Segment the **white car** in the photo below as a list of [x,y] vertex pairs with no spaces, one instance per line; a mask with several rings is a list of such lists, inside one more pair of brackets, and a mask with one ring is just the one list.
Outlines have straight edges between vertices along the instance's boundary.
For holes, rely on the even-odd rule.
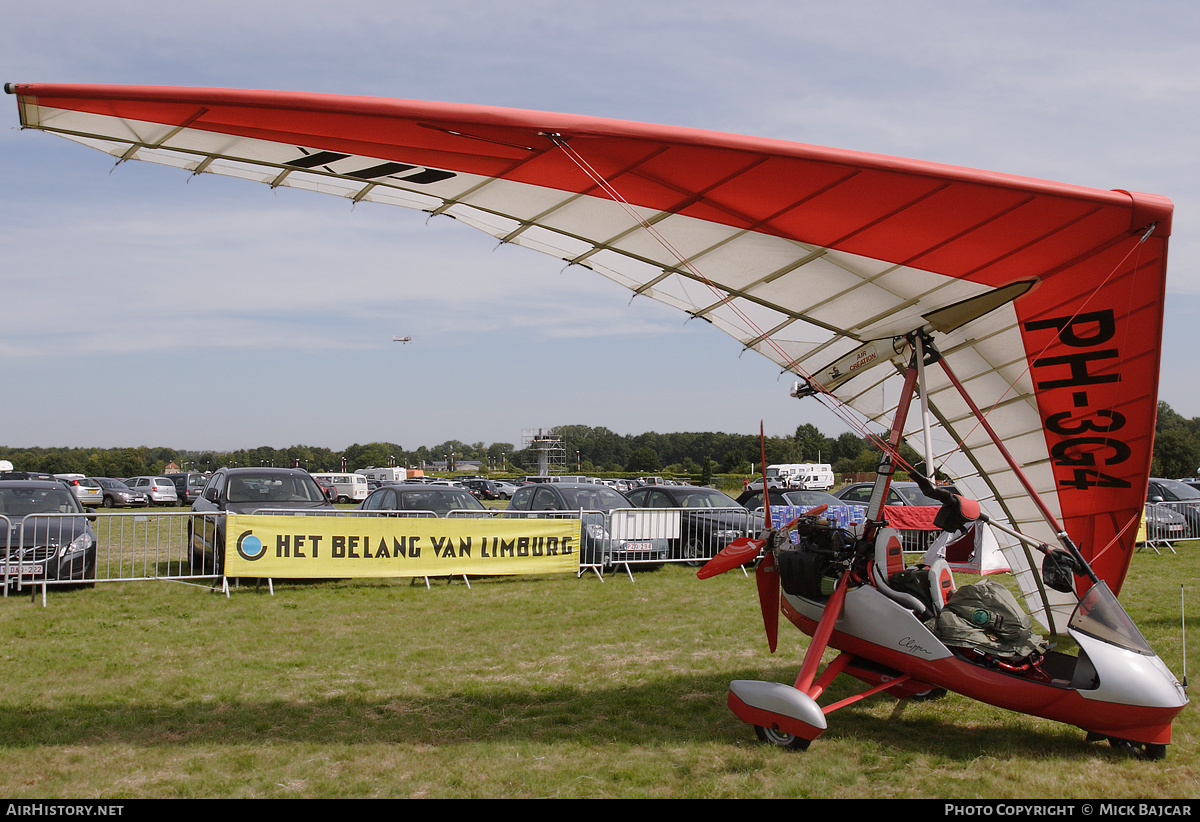
[[502,480],[493,481],[500,498],[506,500],[510,499],[512,495],[520,486],[511,482]]
[[175,485],[169,478],[162,476],[137,476],[125,480],[125,484],[130,488],[136,491],[140,491],[146,494],[150,506],[161,505],[178,505],[179,501]]

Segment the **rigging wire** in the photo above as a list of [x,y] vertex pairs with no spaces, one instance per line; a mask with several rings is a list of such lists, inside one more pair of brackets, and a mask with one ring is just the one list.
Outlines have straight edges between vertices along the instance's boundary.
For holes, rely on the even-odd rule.
[[688,257],[681,252],[651,223],[643,217],[631,203],[581,155],[573,149],[561,134],[544,132],[544,136],[551,140],[577,167],[617,204],[698,280],[706,286],[719,300],[712,308],[725,306],[739,318],[754,335],[772,348],[789,371],[802,377],[819,390],[817,396],[828,395],[835,401],[835,406],[822,403],[829,410],[881,450],[890,452],[897,463],[910,472],[914,470],[887,441],[867,428],[866,424],[853,415],[847,406],[823,388],[813,375],[798,367],[795,359],[791,357],[737,305],[732,294],[720,288],[705,276]]
[[[1068,324],[1075,320],[1092,299],[1121,269],[1131,256],[1136,256],[1132,270],[1133,278],[1131,282],[1131,299],[1140,263],[1141,247],[1153,232],[1157,224],[1152,224],[1138,241],[1091,291],[1068,320]],[[1025,368],[1009,382],[1006,388],[986,411],[981,412],[985,420],[1011,392],[1019,381],[1030,373],[1032,367],[1031,363],[1042,358],[1055,342],[1052,338],[1036,355],[1027,357]],[[943,466],[953,454],[963,449],[963,444],[983,423],[977,420],[971,428],[945,456],[942,462]],[[1126,342],[1130,332],[1129,325],[1126,323],[1125,332]],[[1121,350],[1127,350],[1127,346],[1123,346]],[[1111,408],[1101,410],[1113,410]]]
[[[860,419],[856,412],[823,387],[811,374],[798,367],[796,359],[792,358],[737,305],[732,294],[713,283],[649,221],[601,174],[558,133],[543,133],[574,164],[686,269],[719,299],[713,308],[725,306],[761,340],[776,352],[787,370],[807,380],[817,390],[815,394],[821,404],[881,451],[889,452],[898,465],[911,472],[915,470],[888,441],[868,428],[865,416]],[[1130,285],[1131,295],[1136,286],[1142,247],[1155,230],[1157,224],[1151,224],[1134,245],[1093,288],[1070,317],[1072,321],[1079,316],[1091,301],[1122,269],[1132,256],[1134,260]],[[1030,373],[1034,361],[1043,357],[1057,340],[1051,339],[1036,356],[1026,357],[1024,369],[1010,381],[1005,389],[982,415],[985,420],[1013,390],[1018,382]],[[957,438],[955,446],[945,453],[937,466],[925,466],[931,476],[955,454],[963,449],[963,443],[984,424],[978,419],[965,436]],[[1133,519],[1119,529],[1111,540],[1093,556],[1094,560],[1118,543],[1132,525]],[[1124,332],[1127,338],[1131,332],[1127,323]],[[831,402],[823,400],[827,395]]]

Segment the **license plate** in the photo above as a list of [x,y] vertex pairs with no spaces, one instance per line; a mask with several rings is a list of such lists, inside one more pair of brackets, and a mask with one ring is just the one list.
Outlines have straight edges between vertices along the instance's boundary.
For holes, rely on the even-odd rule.
[[19,565],[14,563],[10,565],[0,564],[0,575],[7,574],[11,576],[40,576],[44,574],[44,567],[40,564],[25,564]]
[[622,544],[623,550],[632,551],[648,551],[653,549],[653,543],[648,541],[644,542],[626,542]]

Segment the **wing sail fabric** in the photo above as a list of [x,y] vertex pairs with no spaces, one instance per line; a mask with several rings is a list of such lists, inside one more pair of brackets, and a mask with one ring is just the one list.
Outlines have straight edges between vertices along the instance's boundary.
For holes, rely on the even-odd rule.
[[[592,269],[632,290],[708,320],[748,347],[804,378],[864,345],[932,324],[938,346],[1050,507],[1114,591],[1119,590],[1132,554],[1151,459],[1171,202],[1159,196],[1097,190],[976,170],[764,139],[571,115],[386,99],[239,90],[8,84],[18,101],[22,125],[62,135],[123,160],[138,160],[448,215],[494,236]],[[939,423],[937,460],[994,514],[1029,535],[1052,542],[1054,535],[948,381],[931,370],[928,395]],[[838,385],[833,393],[868,420],[887,420],[900,380],[886,362]],[[948,309],[999,290],[996,309],[959,322]]]

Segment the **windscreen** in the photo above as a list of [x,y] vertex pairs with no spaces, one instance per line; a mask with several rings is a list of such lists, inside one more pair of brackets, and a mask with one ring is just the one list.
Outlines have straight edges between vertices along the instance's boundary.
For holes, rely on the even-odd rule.
[[737,506],[737,502],[724,493],[711,489],[690,489],[679,493],[680,507],[685,508],[728,508]]
[[1188,484],[1180,481],[1164,479],[1155,480],[1160,485],[1177,499],[1184,500],[1200,500],[1200,491]]
[[940,502],[927,496],[916,486],[899,486],[893,485],[893,490],[895,490],[907,504],[917,506],[941,506]]
[[596,485],[586,488],[566,488],[562,490],[562,495],[567,505],[570,510],[605,511],[620,508],[627,508],[632,507],[628,500],[619,493],[601,485]]
[[1069,624],[1071,629],[1127,650],[1154,657],[1154,652],[1106,584],[1102,582],[1091,587],[1081,600]]
[[281,502],[321,502],[325,499],[313,481],[309,477],[269,475],[238,476],[229,480],[228,501],[232,503]]
[[431,511],[443,515],[451,510],[472,509],[483,507],[469,492],[451,489],[421,488],[423,489],[398,491],[402,509],[413,511]]
[[62,513],[67,514],[81,513],[81,509],[73,494],[65,488],[0,488],[0,513],[12,520],[31,514]]

